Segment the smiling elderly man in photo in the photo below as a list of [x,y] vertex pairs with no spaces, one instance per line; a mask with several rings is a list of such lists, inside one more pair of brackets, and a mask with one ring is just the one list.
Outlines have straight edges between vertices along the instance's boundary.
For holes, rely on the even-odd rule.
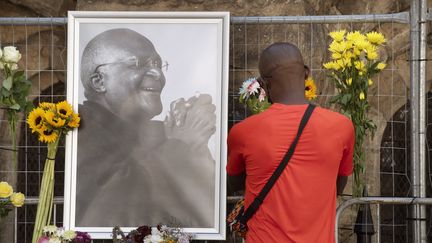
[[81,79],[87,100],[79,108],[79,112],[82,117],[82,125],[78,132],[76,227],[98,227],[153,225],[160,223],[176,223],[183,227],[214,227],[215,179],[215,162],[211,155],[207,145],[210,137],[215,131],[215,108],[209,95],[200,95],[187,100],[181,99],[172,102],[170,111],[164,122],[151,120],[162,111],[161,93],[166,82],[162,67],[162,62],[151,41],[142,35],[129,29],[111,29],[96,36],[85,47],[81,60]]

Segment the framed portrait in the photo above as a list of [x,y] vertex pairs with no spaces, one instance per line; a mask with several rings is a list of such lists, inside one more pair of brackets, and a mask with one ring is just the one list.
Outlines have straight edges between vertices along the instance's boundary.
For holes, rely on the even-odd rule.
[[126,233],[142,225],[155,226],[160,224],[181,228],[186,232],[193,234],[195,239],[219,240],[225,238],[226,190],[226,158],[229,12],[119,12],[75,11],[68,14],[68,65],[67,98],[81,117],[80,127],[67,136],[66,146],[64,228],[88,232],[95,239],[110,239],[113,226],[120,226]]

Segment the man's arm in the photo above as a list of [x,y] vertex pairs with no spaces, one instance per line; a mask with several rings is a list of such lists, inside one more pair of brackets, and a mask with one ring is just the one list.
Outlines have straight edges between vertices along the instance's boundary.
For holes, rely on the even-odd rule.
[[342,194],[347,183],[348,177],[346,176],[338,176],[337,181],[337,195],[342,195]]
[[245,185],[246,173],[244,172],[238,175],[232,176],[230,176],[228,174],[228,184],[230,187],[231,191],[236,192],[245,190]]

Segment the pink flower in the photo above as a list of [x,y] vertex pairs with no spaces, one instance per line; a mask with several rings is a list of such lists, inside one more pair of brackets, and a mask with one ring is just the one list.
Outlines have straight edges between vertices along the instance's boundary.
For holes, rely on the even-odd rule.
[[49,243],[50,240],[48,236],[43,236],[39,238],[38,243]]
[[260,93],[258,98],[260,102],[263,102],[265,100],[266,94],[264,89],[260,89]]
[[243,82],[242,86],[240,89],[239,94],[245,97],[243,98],[248,100],[249,96],[254,95],[254,94],[259,92],[260,88],[260,85],[256,78],[251,78]]

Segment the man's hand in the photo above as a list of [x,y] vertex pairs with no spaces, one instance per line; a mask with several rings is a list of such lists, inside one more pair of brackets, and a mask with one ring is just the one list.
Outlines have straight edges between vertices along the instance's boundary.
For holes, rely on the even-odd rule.
[[186,101],[182,98],[172,102],[170,106],[170,111],[164,121],[166,133],[168,138],[181,140],[190,145],[193,149],[202,146],[207,146],[208,141],[211,136],[216,130],[216,118],[215,111],[216,107],[211,103],[212,99],[210,95],[204,94],[202,95],[198,95],[190,98]]
[[337,181],[337,195],[341,195],[342,194],[345,187],[347,183],[348,179],[348,177],[346,176],[338,176]]
[[230,191],[234,192],[243,191],[245,190],[246,172],[241,173],[241,174],[233,176],[228,175],[228,184]]

